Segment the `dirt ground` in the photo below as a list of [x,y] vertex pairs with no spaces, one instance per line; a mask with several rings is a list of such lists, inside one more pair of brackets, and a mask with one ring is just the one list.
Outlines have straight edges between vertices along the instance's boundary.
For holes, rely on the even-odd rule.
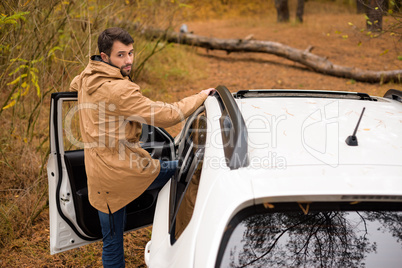
[[[314,46],[313,53],[327,57],[335,64],[369,70],[387,70],[402,69],[402,61],[398,60],[398,56],[402,56],[402,46],[397,37],[386,33],[377,38],[370,38],[367,33],[359,31],[365,28],[364,15],[350,14],[335,10],[329,10],[325,14],[316,12],[307,5],[303,24],[293,23],[277,24],[275,14],[264,17],[260,15],[250,18],[200,21],[187,23],[189,30],[198,35],[221,38],[244,38],[252,33],[254,39],[279,42],[294,48],[305,49],[309,46]],[[173,100],[181,98],[205,88],[224,85],[234,92],[241,89],[314,89],[363,92],[372,95],[383,96],[386,91],[391,88],[402,90],[402,83],[374,84],[357,82],[349,79],[334,77],[317,73],[297,63],[272,55],[252,53],[233,53],[228,55],[221,51],[209,51],[199,48],[193,48],[200,60],[206,67],[206,73],[205,78],[187,83],[178,83],[168,89],[173,95]],[[48,249],[49,237],[48,216],[45,211],[40,220],[34,227],[36,231],[30,237],[16,241],[10,244],[2,253],[9,252],[0,259],[0,267],[100,267],[101,242],[76,250],[51,256]],[[150,238],[151,228],[146,228],[126,235],[125,239],[126,247],[126,259],[128,267],[144,267],[143,256],[143,251],[145,244]],[[390,18],[386,18],[385,25],[391,23]],[[13,261],[7,261],[9,256]],[[291,11],[292,17],[295,12]]]
[[[304,24],[291,23],[277,24],[275,15],[265,18],[248,18],[219,21],[191,22],[187,24],[190,31],[197,35],[220,38],[244,38],[252,33],[254,40],[262,40],[278,42],[291,47],[304,50],[310,45],[314,47],[312,53],[328,58],[331,62],[338,65],[376,71],[402,69],[402,61],[397,58],[402,55],[402,43],[397,41],[399,37],[385,33],[377,38],[370,38],[366,31],[361,32],[365,27],[365,20],[363,15],[335,13],[325,14],[317,14],[306,12]],[[223,51],[207,51],[201,48],[195,49],[201,60],[207,60],[207,80],[197,81],[191,85],[182,85],[176,89],[180,95],[190,90],[221,85],[225,85],[232,92],[242,89],[308,89],[364,92],[372,95],[383,96],[386,91],[391,88],[402,90],[402,84],[389,83],[384,85],[357,82],[349,79],[330,76],[315,72],[302,65],[274,55],[255,53],[232,53],[228,55]],[[388,24],[392,21],[387,17]]]

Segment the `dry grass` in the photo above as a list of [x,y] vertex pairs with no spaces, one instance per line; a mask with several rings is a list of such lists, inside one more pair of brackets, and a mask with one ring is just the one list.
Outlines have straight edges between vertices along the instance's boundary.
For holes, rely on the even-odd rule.
[[[172,23],[174,16],[180,8],[178,3],[167,1],[122,1],[114,4],[109,1],[69,1],[43,0],[13,1],[1,1],[0,8],[0,66],[1,104],[4,108],[0,110],[0,189],[0,267],[28,266],[71,267],[100,266],[100,243],[67,253],[50,257],[48,243],[48,205],[46,164],[49,151],[48,125],[50,93],[60,91],[67,91],[72,78],[86,66],[89,56],[96,53],[96,38],[102,30],[111,26],[125,26],[126,18],[130,18],[130,25],[126,25],[129,30],[133,23],[148,24],[159,27],[167,27]],[[139,67],[152,51],[154,44],[143,40],[134,33],[137,53],[135,67]],[[138,72],[139,82],[153,79],[152,69],[145,65],[144,76]],[[153,90],[152,85],[148,89],[153,97],[169,96]],[[138,258],[142,258],[142,253],[137,248],[136,253],[139,257],[134,260],[130,251],[129,262],[139,262]],[[139,236],[148,230],[133,233]]]
[[[245,37],[248,28],[254,28],[256,32],[261,31],[261,37],[288,44],[304,46],[303,42],[308,39],[308,34],[293,44],[289,44],[285,39],[287,35],[298,31],[315,33],[321,26],[317,20],[307,21],[302,26],[293,22],[283,25],[277,25],[273,1],[259,0],[253,1],[229,0],[227,5],[212,0],[190,1],[144,1],[128,0],[113,4],[108,1],[61,1],[29,0],[19,1],[5,0],[0,5],[0,13],[9,16],[26,12],[25,21],[20,17],[15,24],[0,24],[0,64],[1,106],[11,104],[13,94],[17,103],[13,106],[0,111],[0,231],[0,267],[99,267],[101,263],[101,242],[53,256],[49,254],[48,206],[46,164],[49,151],[48,128],[49,108],[49,97],[52,92],[67,90],[72,78],[85,67],[89,56],[96,52],[96,38],[103,29],[116,24],[130,29],[132,21],[160,27],[178,27],[182,22],[224,19],[237,28],[239,36],[233,36],[234,30],[227,36],[223,30],[218,37]],[[137,80],[146,95],[154,99],[172,101],[199,90],[203,87],[215,86],[222,81],[237,87],[245,86],[237,81],[250,73],[250,80],[244,78],[242,83],[257,84],[258,74],[252,70],[253,61],[241,55],[229,59],[218,53],[206,55],[193,48],[179,48],[175,46],[168,46],[159,53],[150,58]],[[343,19],[351,14],[350,7],[340,0],[335,3],[320,1],[309,1],[311,8],[306,9],[306,15],[325,16],[329,11],[333,19],[332,26],[322,36],[326,41],[342,45],[359,39],[353,30],[338,26],[348,22]],[[143,267],[143,249],[150,236],[151,228],[147,228],[125,235],[127,267]],[[136,66],[139,66],[156,45],[136,37]],[[282,68],[288,72],[300,70],[267,56],[263,65],[275,65],[276,71]],[[275,86],[283,86],[287,81],[278,75],[289,76],[277,71],[268,79],[262,76],[261,81],[270,81]],[[397,45],[390,44],[388,54],[397,57],[401,52]],[[318,48],[316,52],[330,53],[332,59],[337,60],[337,52],[332,47],[327,50]],[[309,80],[331,83],[338,78],[329,78],[321,76]],[[361,61],[382,64],[383,60],[368,56]],[[334,33],[342,28],[350,37],[345,42],[341,34]],[[237,63],[245,63],[250,69],[234,70]],[[289,86],[299,85],[304,78],[304,72],[298,81],[289,81]],[[272,29],[270,33],[258,25],[267,22]],[[231,65],[234,73],[219,71]],[[206,33],[211,24],[200,23]],[[397,61],[392,61],[391,69],[402,65]],[[294,13],[295,1],[291,1],[291,17]],[[14,84],[8,84],[20,77],[20,81]],[[336,12],[349,15],[337,17]],[[172,128],[172,133],[177,133],[178,129]],[[372,44],[384,44],[372,40]],[[303,82],[305,87],[310,82]],[[262,61],[259,57],[255,62]]]

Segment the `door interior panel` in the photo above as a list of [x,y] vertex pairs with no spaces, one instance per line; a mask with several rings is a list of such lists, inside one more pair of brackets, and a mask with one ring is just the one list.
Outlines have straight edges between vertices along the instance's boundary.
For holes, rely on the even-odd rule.
[[85,170],[84,159],[84,150],[77,150],[75,151],[66,151],[64,157],[67,170],[70,182],[76,215],[77,222],[81,229],[89,236],[98,238],[102,237],[101,232],[99,220],[97,213],[97,210],[92,207],[89,202],[88,197],[87,179]]
[[[71,188],[77,222],[79,226],[89,237],[98,238],[102,237],[101,229],[97,210],[90,205],[88,197],[87,178],[85,170],[84,157],[84,150],[75,150],[73,151],[66,151],[64,155],[64,159],[66,166]],[[139,197],[130,203],[126,208],[127,219],[126,226],[126,231],[149,225],[152,223],[159,189],[146,191]],[[155,128],[151,126],[144,125],[145,130],[140,138],[146,142],[142,143],[143,148],[152,154],[153,158],[162,159],[160,158],[171,160],[174,154],[173,140],[168,133]]]

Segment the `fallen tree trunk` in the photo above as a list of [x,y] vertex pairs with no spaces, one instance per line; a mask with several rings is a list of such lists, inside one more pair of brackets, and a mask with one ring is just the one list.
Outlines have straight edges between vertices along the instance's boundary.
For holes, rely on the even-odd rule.
[[200,36],[189,33],[180,33],[172,31],[166,31],[150,28],[145,28],[140,31],[149,39],[161,38],[169,42],[205,48],[209,50],[223,50],[228,53],[237,52],[252,52],[273,54],[301,64],[317,72],[329,75],[352,79],[356,81],[375,83],[384,83],[392,81],[398,83],[402,83],[402,70],[382,71],[374,71],[364,70],[357,68],[340,66],[332,63],[326,58],[311,53],[313,47],[311,46],[305,50],[296,49],[276,42],[252,40],[232,39],[223,39]]

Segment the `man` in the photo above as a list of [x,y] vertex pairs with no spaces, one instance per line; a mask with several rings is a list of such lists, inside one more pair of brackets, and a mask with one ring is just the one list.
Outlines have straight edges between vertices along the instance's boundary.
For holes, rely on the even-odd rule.
[[139,141],[141,133],[141,123],[151,124],[160,127],[168,127],[176,124],[183,120],[196,110],[206,99],[215,90],[211,88],[172,104],[152,101],[141,94],[139,86],[132,82],[129,78],[133,62],[133,39],[127,32],[119,28],[109,28],[100,34],[98,41],[99,55],[92,56],[88,65],[82,73],[74,78],[70,86],[70,90],[78,91],[78,98],[81,134],[85,145],[85,164],[88,182],[88,192],[90,204],[98,210],[103,236],[103,250],[102,259],[104,267],[124,267],[123,235],[125,220],[125,206],[138,197],[147,189],[160,188],[167,182],[174,173],[177,166],[177,161],[164,162],[151,158],[148,152],[141,148]]

